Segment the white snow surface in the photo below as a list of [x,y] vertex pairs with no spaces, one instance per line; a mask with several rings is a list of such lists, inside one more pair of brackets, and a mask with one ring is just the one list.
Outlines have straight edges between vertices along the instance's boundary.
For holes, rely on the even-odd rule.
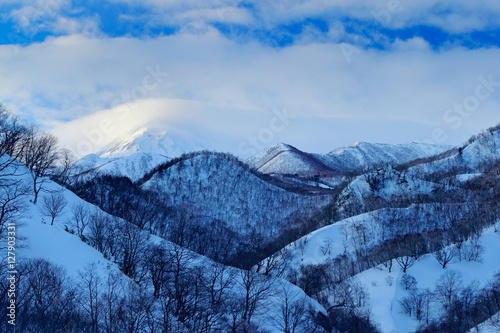
[[[118,265],[104,258],[103,254],[82,241],[78,236],[65,231],[65,226],[70,224],[72,206],[78,203],[84,203],[92,212],[99,209],[91,204],[84,201],[70,191],[51,181],[46,180],[44,186],[45,192],[40,192],[37,205],[32,203],[33,195],[22,197],[24,209],[22,218],[17,221],[17,234],[19,247],[16,254],[19,263],[28,258],[41,258],[64,268],[70,277],[78,279],[78,274],[91,264],[96,264],[98,273],[105,277],[111,271],[119,272]],[[54,224],[50,226],[51,218],[44,215],[41,211],[43,198],[57,192],[62,193],[67,203],[60,215],[56,217]],[[31,186],[32,182],[29,172],[23,165],[17,168],[16,178]]]
[[466,182],[472,180],[477,177],[481,176],[483,174],[479,173],[475,173],[473,174],[461,174],[456,176],[456,179],[461,182]]
[[[363,272],[355,276],[368,290],[372,319],[383,333],[406,333],[415,332],[419,325],[418,321],[403,314],[399,303],[408,293],[400,284],[403,271],[394,260],[391,274],[381,265]],[[479,262],[460,261],[456,258],[443,269],[432,254],[428,254],[420,258],[407,272],[416,278],[420,290],[428,289],[433,290],[438,279],[448,270],[456,270],[462,274],[463,287],[476,280],[480,289],[500,270],[500,262],[497,257],[500,252],[500,233],[495,233],[492,227],[484,232],[479,241],[485,250]],[[288,246],[292,258],[289,266],[297,268],[301,265],[320,265],[342,254],[346,251],[352,251],[352,245],[344,242],[345,236],[344,230],[356,224],[371,227],[373,223],[373,216],[369,213],[344,220],[311,233]],[[484,323],[482,333],[494,332],[488,323]],[[434,303],[434,314],[439,315],[440,308]],[[385,280],[390,276],[393,280],[391,287]],[[369,241],[373,244],[378,241],[376,236]]]
[[374,221],[373,213],[367,213],[340,221],[312,232],[309,234],[286,246],[285,249],[290,254],[290,262],[289,269],[299,271],[300,266],[315,265],[320,265],[347,252],[355,251],[349,239],[346,242],[346,232],[351,230],[355,226],[363,225],[371,230],[372,236],[369,241],[373,245],[377,244],[380,240],[379,226]]
[[[402,269],[394,261],[391,273],[379,266],[355,275],[367,288],[372,309],[373,321],[377,323],[382,332],[387,333],[397,332],[398,333],[415,332],[419,325],[418,321],[403,313],[399,301],[409,294],[400,284],[403,273]],[[433,291],[436,283],[447,270],[454,270],[461,273],[463,286],[466,286],[474,282],[478,283],[479,288],[483,287],[493,277],[495,273],[500,272],[500,262],[497,257],[500,252],[500,234],[494,232],[492,228],[486,230],[479,239],[485,250],[480,262],[459,261],[455,259],[447,265],[444,270],[432,254],[425,255],[406,271],[417,279],[419,290],[429,289]],[[433,316],[439,316],[440,310],[438,304],[433,304]],[[392,276],[394,280],[390,287],[385,280],[388,276]]]
[[488,320],[473,328],[468,331],[468,333],[498,333],[500,329],[500,312],[498,312],[498,313]]

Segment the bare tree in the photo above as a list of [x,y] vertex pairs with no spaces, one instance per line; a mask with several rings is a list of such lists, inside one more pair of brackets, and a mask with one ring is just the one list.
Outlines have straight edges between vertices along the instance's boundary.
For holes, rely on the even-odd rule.
[[60,154],[59,163],[53,176],[53,179],[60,184],[64,186],[68,185],[71,178],[76,174],[77,170],[75,166],[75,158],[73,154],[70,150],[64,148],[60,150]]
[[392,272],[393,260],[392,258],[382,263],[385,268],[387,268],[388,272],[390,273]]
[[121,331],[133,333],[145,332],[148,324],[148,318],[154,307],[154,299],[149,295],[138,285],[131,281],[126,284],[124,297],[122,298],[119,316]]
[[264,311],[267,306],[266,302],[272,294],[272,288],[273,284],[270,278],[248,270],[241,270],[240,273],[239,283],[242,289],[241,301],[243,305],[243,310],[242,319],[247,325],[251,324],[252,317],[258,311],[256,310]]
[[479,240],[479,236],[473,235],[471,239],[463,244],[462,255],[463,253],[463,258],[468,261],[479,261],[483,252],[484,252],[484,249]]
[[233,286],[236,273],[233,269],[231,269],[224,265],[213,262],[207,267],[207,271],[205,273],[205,286],[210,306],[217,308],[223,308],[225,300],[229,297],[230,290]]
[[396,257],[396,261],[401,268],[403,269],[403,273],[406,273],[407,269],[412,266],[415,262],[416,260],[414,257],[410,256],[402,256],[397,258]]
[[0,103],[0,173],[2,178],[16,173],[17,166],[16,159],[18,159],[23,151],[24,145],[22,143],[27,133],[27,129],[24,123],[21,122],[18,117],[14,115],[3,106]]
[[76,228],[78,236],[82,238],[85,230],[91,220],[91,213],[86,203],[82,202],[78,202],[71,206],[71,211],[73,215],[72,225]]
[[113,333],[119,330],[118,326],[119,322],[120,306],[120,296],[124,293],[122,281],[121,277],[118,273],[110,272],[104,282],[104,286],[100,301],[103,319],[104,332],[109,333]]
[[256,265],[256,272],[267,275],[278,277],[283,277],[289,266],[291,259],[291,254],[286,246],[270,256]]
[[333,305],[332,308],[348,308],[352,309],[361,308],[366,305],[368,295],[366,289],[357,278],[351,278],[338,283],[335,287],[331,296]]
[[56,217],[63,211],[67,204],[67,202],[62,192],[57,192],[59,193],[54,193],[43,197],[43,203],[40,209],[41,213],[46,216],[51,217],[51,225],[53,225]]
[[192,289],[192,271],[191,266],[195,256],[188,250],[175,244],[172,244],[171,248],[167,249],[171,263],[168,273],[168,278],[163,286],[163,294],[173,300],[171,306],[173,314],[182,322],[189,316],[189,299]]
[[81,293],[78,298],[80,304],[90,323],[91,333],[98,333],[100,325],[102,312],[100,310],[102,306],[101,304],[100,291],[102,284],[95,263],[85,267],[84,271],[79,272],[80,279],[79,284],[79,288]]
[[140,229],[131,223],[120,219],[115,220],[115,228],[119,229],[118,236],[119,236],[118,243],[119,252],[117,254],[117,258],[124,274],[134,279],[138,278],[139,269],[141,265],[138,264],[143,260],[142,256],[146,251],[149,234]]
[[419,291],[418,289],[412,289],[409,296],[403,298],[400,302],[404,312],[410,316],[414,315],[417,320],[421,321],[425,319],[428,325],[429,317],[430,304],[432,300],[432,293],[427,289],[423,291]]
[[21,161],[30,171],[33,182],[33,186],[34,198],[33,203],[36,204],[38,199],[39,193],[43,189],[51,170],[53,169],[60,157],[60,153],[58,147],[58,140],[54,135],[46,133],[42,133],[35,127],[31,127],[26,136],[23,145],[24,145],[21,156]]
[[458,297],[462,288],[462,276],[460,272],[454,270],[450,270],[443,274],[440,278],[436,284],[435,291],[437,295],[440,302],[446,311]]
[[403,274],[402,278],[401,279],[401,286],[405,288],[405,290],[409,290],[416,289],[417,287],[417,280],[412,276],[408,274]]
[[274,312],[267,317],[271,325],[281,332],[286,333],[292,333],[305,332],[309,327],[308,309],[304,298],[292,293],[289,287],[283,284],[280,297],[282,301],[279,311]]
[[442,265],[443,270],[449,262],[453,259],[456,252],[455,248],[447,247],[442,248],[442,249],[437,251],[434,255],[439,264]]
[[16,323],[16,327],[21,332],[74,332],[78,331],[74,327],[77,322],[75,317],[78,313],[78,308],[75,303],[76,293],[75,289],[68,279],[63,269],[48,262],[42,259],[34,259],[23,263],[25,266],[25,277],[19,280],[19,288],[20,293],[18,296],[20,321]]
[[148,191],[137,199],[138,200],[135,204],[135,209],[131,213],[130,221],[137,226],[142,229],[146,229],[147,226],[150,231],[152,226],[151,223],[154,219],[158,213],[157,210],[157,201],[159,200],[154,192]]
[[107,251],[106,244],[106,232],[108,227],[109,221],[104,213],[100,210],[96,208],[96,211],[91,215],[89,227],[90,231],[89,236],[90,245],[106,255],[106,249]]
[[167,273],[172,269],[171,264],[171,259],[169,256],[169,252],[161,245],[154,244],[148,247],[147,252],[147,256],[146,267],[149,272],[149,277],[151,281],[153,288],[153,295],[155,298],[159,298],[162,290],[168,279]]
[[22,198],[29,193],[29,190],[25,184],[21,181],[14,181],[10,182],[8,186],[0,186],[0,240],[6,235],[7,227],[9,222],[14,221],[18,219],[22,216],[24,208],[24,203]]

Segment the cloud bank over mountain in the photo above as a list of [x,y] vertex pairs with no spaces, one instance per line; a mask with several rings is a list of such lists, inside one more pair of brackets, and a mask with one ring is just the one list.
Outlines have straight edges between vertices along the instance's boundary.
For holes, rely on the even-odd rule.
[[[448,5],[433,1],[413,2],[311,1],[279,1],[272,4],[248,1],[183,2],[171,1],[114,1],[80,7],[69,1],[55,0],[49,3],[10,1],[3,4],[4,39],[0,43],[0,98],[9,108],[57,133],[71,150],[95,152],[117,137],[146,125],[196,134],[216,148],[246,156],[277,142],[287,142],[305,150],[322,152],[357,141],[394,143],[420,141],[448,144],[459,144],[478,131],[496,122],[500,98],[500,74],[494,63],[499,55],[498,29],[499,5],[493,1],[479,4],[461,1]],[[277,112],[292,114],[289,123],[277,130],[271,128]],[[87,135],[97,130],[102,133],[93,140]]]

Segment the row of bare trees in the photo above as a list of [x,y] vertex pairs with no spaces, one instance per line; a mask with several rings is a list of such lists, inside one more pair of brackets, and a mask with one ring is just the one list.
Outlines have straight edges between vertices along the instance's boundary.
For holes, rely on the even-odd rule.
[[[7,187],[13,192],[25,194],[29,193],[33,195],[33,202],[35,205],[38,201],[39,195],[44,189],[49,177],[57,178],[61,181],[68,176],[72,162],[71,154],[66,150],[59,147],[58,140],[54,135],[44,132],[36,126],[25,123],[0,104],[0,187]],[[32,188],[27,188],[28,184],[22,183],[19,178],[23,173],[21,170],[21,163],[27,168],[32,181],[30,187]]]
[[[403,276],[402,285],[408,292],[408,296],[404,297],[400,302],[403,313],[418,320],[421,326],[418,332],[466,332],[495,315],[500,309],[500,274],[496,274],[483,288],[479,288],[477,280],[464,287],[461,273],[453,270],[447,270],[436,283],[434,290],[427,289],[423,290],[419,289],[414,278],[407,274]],[[431,313],[431,309],[440,309],[440,313]]]
[[[133,281],[118,272],[93,264],[88,266],[75,277],[69,277],[63,269],[42,259],[25,260],[18,268],[16,303],[16,332],[90,333],[169,332],[185,333],[234,332],[248,333],[266,332],[262,327],[274,328],[282,332],[310,333],[323,332],[316,322],[316,315],[302,296],[293,291],[286,285],[274,284],[273,280],[249,271],[238,271],[216,263],[209,263],[204,266],[191,266],[193,259],[187,251],[179,247],[165,249],[153,244],[148,250],[147,276],[140,282]],[[0,322],[0,331],[9,333],[12,329],[5,320]],[[0,291],[2,302],[7,301],[7,291],[1,286]]]
[[101,252],[108,258],[117,263],[122,272],[140,286],[147,289],[154,306],[162,312],[161,318],[156,318],[156,329],[170,332],[173,328],[167,325],[181,324],[191,332],[259,332],[259,324],[270,310],[278,305],[281,310],[277,314],[263,320],[272,326],[285,327],[288,333],[292,327],[295,332],[313,332],[319,329],[314,312],[310,310],[303,296],[298,298],[286,288],[276,285],[274,278],[247,270],[239,270],[203,259],[204,263],[200,263],[201,258],[185,248],[172,243],[157,244],[150,240],[150,234],[132,223],[107,214],[96,208],[92,209],[86,204],[82,203],[71,206],[73,215],[71,225],[82,239]]

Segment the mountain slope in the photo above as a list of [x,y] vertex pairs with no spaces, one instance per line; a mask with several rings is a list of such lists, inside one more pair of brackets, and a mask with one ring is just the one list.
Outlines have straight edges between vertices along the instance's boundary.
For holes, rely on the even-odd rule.
[[[471,139],[465,146],[394,167],[384,166],[353,178],[342,190],[334,205],[340,219],[295,241],[259,264],[258,269],[271,267],[270,273],[286,277],[322,303],[332,316],[352,310],[374,320],[381,332],[435,332],[448,331],[465,332],[500,311],[500,304],[487,300],[500,292],[500,263],[498,257],[500,214],[500,130],[497,126]],[[443,298],[443,284],[448,282],[455,273],[458,278],[451,298]],[[402,281],[409,279],[406,273],[415,276],[418,288],[409,289],[401,287]],[[362,301],[356,302],[346,301],[346,293]]]
[[227,226],[241,234],[246,235],[253,231],[263,235],[268,239],[272,238],[288,224],[297,219],[309,216],[319,208],[327,204],[330,196],[322,195],[302,195],[290,192],[262,180],[228,155],[212,153],[196,154],[190,158],[182,159],[166,169],[154,173],[151,178],[141,187],[147,189],[152,189],[164,195],[164,204],[170,206],[186,206],[196,216],[205,217],[209,219],[224,221]]
[[[108,301],[106,311],[102,310],[96,320],[96,326],[104,328],[111,308],[121,317],[115,320],[114,325],[128,324],[138,332],[146,332],[150,324],[155,324],[154,332],[167,331],[176,327],[176,332],[182,333],[193,332],[194,320],[182,318],[170,308],[163,311],[161,307],[164,301],[175,304],[166,292],[160,300],[152,297],[155,278],[153,272],[161,271],[160,261],[154,266],[145,266],[152,260],[150,247],[159,247],[174,255],[178,255],[177,259],[183,266],[177,278],[188,286],[192,285],[194,276],[198,276],[197,283],[213,283],[214,296],[220,297],[226,306],[216,309],[223,312],[210,313],[210,306],[197,310],[200,316],[206,315],[214,330],[217,325],[230,325],[230,317],[241,314],[240,307],[229,308],[231,300],[237,303],[247,294],[246,286],[261,296],[251,294],[250,298],[256,307],[251,324],[271,332],[278,333],[282,315],[283,297],[289,302],[310,310],[314,313],[327,313],[318,303],[306,296],[301,289],[281,279],[265,277],[256,273],[223,266],[208,259],[150,234],[125,221],[107,214],[96,207],[84,201],[68,190],[49,180],[45,180],[45,190],[37,206],[31,203],[28,196],[23,197],[19,205],[24,215],[16,222],[19,245],[16,268],[33,260],[41,259],[49,263],[49,268],[62,267],[60,275],[52,277],[66,283],[66,278],[75,291],[82,313],[86,315],[87,305],[95,300],[85,297],[100,297],[99,302]],[[66,203],[55,219],[54,224],[50,226],[50,220],[42,211],[44,198],[60,194]],[[80,206],[89,214],[94,214],[81,237],[73,234],[75,206]],[[123,260],[128,261],[130,249],[135,249],[139,266],[145,265],[133,279],[124,274],[125,268]],[[28,185],[32,181],[24,166],[18,164],[14,173],[3,169],[9,178]],[[47,286],[46,293],[56,292],[58,287],[69,288],[66,284]],[[17,295],[26,295],[25,284],[18,284]],[[313,324],[313,317],[307,317],[304,311],[301,325],[307,322]],[[106,250],[106,255],[90,246],[90,242]],[[29,272],[23,272],[22,279],[32,278]],[[167,320],[169,329],[161,329]],[[43,299],[37,305],[52,301]],[[100,225],[98,221],[106,221],[106,225]],[[84,322],[80,329],[90,324]],[[28,319],[23,317],[23,326]],[[24,316],[21,309],[18,316]],[[2,181],[7,180],[2,173]],[[196,302],[204,302],[199,297]],[[114,251],[109,245],[117,247]],[[121,242],[129,237],[128,242]],[[159,260],[158,253],[154,260]],[[6,272],[2,270],[2,278]]]
[[500,160],[500,129],[495,127],[479,135],[474,137],[464,146],[434,159],[417,161],[408,164],[408,173],[416,175],[429,175],[433,173],[450,174],[457,176],[461,174],[473,174],[482,172],[496,163]]

